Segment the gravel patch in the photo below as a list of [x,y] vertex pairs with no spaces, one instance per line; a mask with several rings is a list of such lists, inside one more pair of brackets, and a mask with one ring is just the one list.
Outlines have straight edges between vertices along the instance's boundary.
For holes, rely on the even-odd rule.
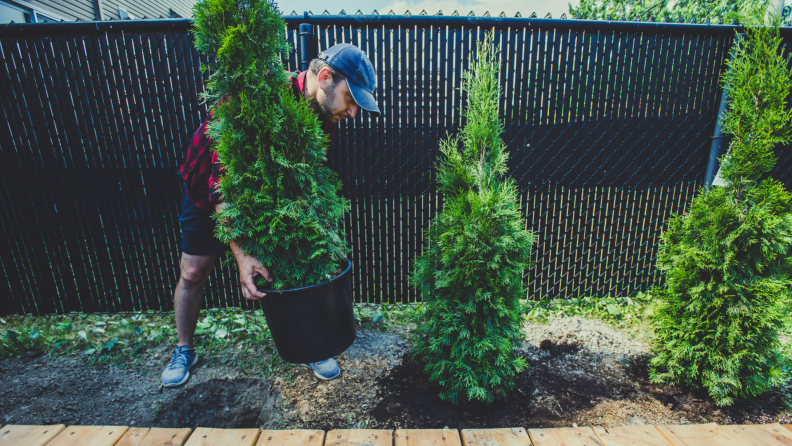
[[[566,423],[573,421],[578,425],[596,425],[608,427],[622,425],[680,423],[680,419],[661,403],[642,394],[629,369],[635,362],[642,361],[649,353],[649,345],[641,339],[616,329],[601,321],[583,318],[549,318],[545,324],[525,323],[523,327],[526,337],[519,350],[530,360],[536,386],[534,393],[537,407],[548,411]],[[569,384],[569,391],[563,391],[565,382]]]
[[405,350],[407,343],[399,333],[393,332],[380,332],[368,330],[358,330],[356,340],[351,347],[344,352],[342,356],[347,360],[352,360],[375,357],[378,357],[394,366],[400,361],[400,357]]
[[378,381],[400,363],[402,357],[408,350],[408,342],[403,339],[404,333],[402,329],[386,332],[359,329],[354,343],[347,351],[336,357],[342,372],[339,377],[331,381],[322,381],[316,378],[311,370],[306,367],[295,367],[293,378],[281,377],[275,379],[274,386],[281,394],[279,427],[293,429],[329,429],[376,427],[376,422],[369,413],[379,401],[377,394],[379,388]]
[[578,346],[580,350],[603,359],[610,359],[620,362],[639,356],[646,355],[649,351],[649,347],[642,339],[634,339],[627,334],[612,327],[601,321],[582,318],[549,318],[546,324],[526,323],[523,327],[526,337],[522,345],[522,350],[529,355],[537,355],[541,350],[542,342],[548,340],[555,344],[573,344]]

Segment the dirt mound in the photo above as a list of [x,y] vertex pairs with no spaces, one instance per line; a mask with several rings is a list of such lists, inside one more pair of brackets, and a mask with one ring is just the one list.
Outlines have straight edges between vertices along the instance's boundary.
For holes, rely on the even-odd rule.
[[415,428],[465,428],[478,427],[482,428],[524,426],[524,420],[531,418],[533,384],[527,372],[517,376],[515,380],[517,386],[509,401],[496,403],[492,405],[474,404],[463,407],[457,407],[450,403],[440,400],[438,396],[440,388],[429,381],[423,370],[424,364],[405,356],[401,364],[393,369],[391,374],[379,380],[381,390],[378,396],[383,398],[371,413],[381,426],[388,428],[404,427]]
[[[520,426],[525,427],[548,427],[569,426],[568,417],[572,413],[589,409],[601,400],[616,398],[633,391],[631,387],[615,386],[608,380],[601,381],[553,367],[547,357],[540,362],[529,360],[531,367],[515,377],[516,387],[507,400],[489,405],[481,403],[473,403],[463,406],[456,406],[439,398],[440,387],[430,382],[423,370],[423,364],[405,356],[401,364],[393,369],[392,373],[379,381],[381,400],[372,413],[379,424],[389,428],[403,427],[414,428],[487,428]],[[552,359],[565,360],[577,354],[578,346],[574,344],[556,343],[546,340],[541,349]]]
[[736,398],[731,406],[721,407],[717,406],[705,389],[693,389],[680,386],[660,386],[650,382],[649,377],[648,357],[640,357],[633,361],[628,369],[632,379],[639,385],[640,392],[647,394],[670,410],[674,411],[675,415],[695,423],[715,422],[719,424],[765,424],[769,422],[779,422],[786,425],[792,421],[789,416],[784,394],[782,389],[773,389],[751,400]]
[[244,379],[215,379],[204,382],[191,388],[182,389],[173,401],[159,410],[154,421],[154,426],[171,428],[189,427],[193,429],[197,427],[240,428],[256,428],[269,422],[277,399],[271,392],[269,384],[259,378],[248,378]]

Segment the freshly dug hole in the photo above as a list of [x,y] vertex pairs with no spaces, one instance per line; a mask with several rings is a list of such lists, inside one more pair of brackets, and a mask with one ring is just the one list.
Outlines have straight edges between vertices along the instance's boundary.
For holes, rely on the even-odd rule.
[[255,428],[267,424],[272,416],[277,398],[270,390],[269,384],[261,379],[214,379],[200,384],[192,388],[181,390],[179,395],[169,404],[159,410],[155,419],[155,426],[168,428],[187,427],[194,429],[198,427],[239,428]]

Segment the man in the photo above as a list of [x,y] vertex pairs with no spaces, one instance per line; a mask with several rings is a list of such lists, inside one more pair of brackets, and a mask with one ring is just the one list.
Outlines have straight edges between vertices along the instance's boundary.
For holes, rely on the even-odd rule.
[[[187,154],[179,170],[184,182],[180,223],[182,230],[182,252],[180,277],[174,293],[175,313],[178,341],[171,361],[162,374],[162,384],[167,387],[181,386],[190,378],[189,369],[195,365],[198,359],[192,344],[203,295],[203,289],[216,260],[227,248],[214,237],[214,221],[210,216],[223,206],[217,184],[223,173],[215,152],[210,149],[212,141],[205,133],[207,124],[212,117],[211,113],[196,131],[187,149]],[[310,105],[320,119],[323,129],[332,141],[336,134],[335,123],[356,115],[361,108],[378,116],[380,112],[373,96],[376,86],[374,70],[367,56],[358,48],[349,44],[338,44],[328,49],[311,62],[309,70],[290,74],[292,90],[298,98],[311,101]],[[258,260],[244,253],[235,242],[229,246],[238,264],[242,294],[246,299],[255,300],[265,297],[254,284],[254,277],[259,274],[271,282],[270,269],[278,265],[261,265]],[[331,358],[320,362],[308,364],[318,378],[325,380],[335,379],[340,373],[337,362]]]

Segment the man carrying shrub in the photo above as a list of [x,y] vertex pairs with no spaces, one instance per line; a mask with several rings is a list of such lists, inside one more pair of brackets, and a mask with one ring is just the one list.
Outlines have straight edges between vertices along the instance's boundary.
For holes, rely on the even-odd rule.
[[[197,363],[197,355],[193,347],[193,337],[197,323],[205,284],[217,258],[229,248],[237,261],[242,292],[246,299],[257,300],[266,296],[255,286],[254,277],[258,274],[271,283],[270,269],[276,265],[263,265],[255,258],[246,254],[233,241],[228,247],[214,236],[215,222],[211,215],[225,206],[218,188],[218,183],[224,172],[216,153],[211,149],[212,141],[206,134],[207,126],[213,117],[211,112],[194,134],[188,146],[186,156],[179,170],[183,181],[182,212],[180,219],[182,234],[181,274],[174,293],[175,313],[178,341],[171,361],[162,374],[162,384],[167,387],[181,386],[190,378],[189,369]],[[310,105],[321,121],[323,130],[332,142],[336,133],[335,123],[356,115],[361,108],[376,115],[381,114],[373,96],[376,85],[375,72],[367,56],[358,47],[348,44],[338,44],[325,51],[312,61],[307,71],[290,73],[292,91],[299,98],[310,101]],[[332,358],[316,363],[308,364],[318,378],[325,380],[335,379],[340,372],[337,362]]]

